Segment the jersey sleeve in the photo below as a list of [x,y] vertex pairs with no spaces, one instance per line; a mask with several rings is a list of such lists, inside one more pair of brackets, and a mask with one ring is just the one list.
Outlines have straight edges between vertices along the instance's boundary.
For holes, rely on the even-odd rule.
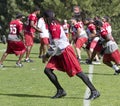
[[96,29],[95,25],[92,25],[92,24],[88,26],[88,29],[91,31],[96,30]]
[[30,15],[29,20],[33,21],[36,20],[36,16],[34,15]]
[[107,30],[106,30],[103,28],[102,27],[101,34],[104,39],[106,38],[108,34]]
[[20,20],[18,24],[18,33],[20,33],[23,29],[23,24]]
[[80,26],[81,25],[77,24],[74,26],[76,29],[80,28]]

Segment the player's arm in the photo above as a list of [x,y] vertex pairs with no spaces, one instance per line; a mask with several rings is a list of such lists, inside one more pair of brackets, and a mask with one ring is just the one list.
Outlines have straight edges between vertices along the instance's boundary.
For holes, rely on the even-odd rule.
[[24,28],[23,23],[20,23],[18,29],[19,34],[18,32],[19,35],[18,35],[20,39],[24,42]]
[[24,34],[23,30],[21,30],[19,34],[20,37],[23,42],[25,41]]
[[97,36],[96,34],[97,34],[96,30],[93,30],[91,34],[90,33],[90,38],[93,38]]
[[76,32],[77,36],[80,36],[81,32],[81,29],[79,28],[77,28],[77,34]]
[[54,39],[52,43],[50,45],[48,49],[46,54],[44,55],[42,59],[43,59],[43,63],[45,63],[47,60],[48,62],[48,60],[51,56],[60,55],[64,49],[60,49],[58,45],[59,40],[58,39]]
[[34,21],[30,21],[30,26],[32,27],[39,32],[43,33],[42,32],[40,28],[38,28],[35,24],[34,26]]

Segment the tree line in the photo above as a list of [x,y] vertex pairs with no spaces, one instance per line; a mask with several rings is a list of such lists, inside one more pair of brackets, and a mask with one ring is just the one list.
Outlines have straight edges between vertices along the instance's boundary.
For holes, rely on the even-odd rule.
[[119,0],[0,0],[0,24],[2,27],[1,31],[0,29],[0,34],[4,34],[7,35],[9,31],[8,27],[11,20],[15,18],[16,13],[19,12],[23,13],[26,17],[31,13],[35,6],[39,6],[41,10],[41,14],[46,9],[51,9],[55,11],[56,15],[59,20],[68,19],[72,18],[73,8],[75,5],[81,6],[80,7],[82,11],[84,19],[85,18],[90,17],[92,18],[96,16],[100,16],[101,17],[106,16],[110,17],[110,22],[112,26],[113,31],[113,35],[115,39],[119,42],[120,24],[119,25],[120,19],[120,11],[119,13],[120,5]]

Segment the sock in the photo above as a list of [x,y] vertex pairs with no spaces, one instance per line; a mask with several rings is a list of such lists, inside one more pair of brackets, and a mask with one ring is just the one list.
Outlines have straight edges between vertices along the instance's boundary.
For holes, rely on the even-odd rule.
[[24,59],[27,60],[29,60],[29,58]]
[[58,80],[56,75],[54,74],[52,69],[50,69],[46,68],[44,71],[46,75],[47,75],[50,80],[54,85],[57,89],[57,90],[61,90],[59,89],[63,90],[63,89],[60,84]]
[[114,64],[112,67],[114,70],[119,70],[119,67],[118,66]]
[[92,83],[89,79],[88,76],[87,76],[82,72],[81,72],[77,74],[78,77],[82,79],[82,80],[88,87],[91,91],[95,91],[96,89]]

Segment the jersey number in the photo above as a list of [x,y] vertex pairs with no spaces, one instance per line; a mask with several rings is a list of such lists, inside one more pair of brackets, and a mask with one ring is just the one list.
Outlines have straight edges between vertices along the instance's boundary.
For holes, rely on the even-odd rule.
[[17,32],[17,30],[16,25],[10,25],[10,33],[12,34],[16,34]]

